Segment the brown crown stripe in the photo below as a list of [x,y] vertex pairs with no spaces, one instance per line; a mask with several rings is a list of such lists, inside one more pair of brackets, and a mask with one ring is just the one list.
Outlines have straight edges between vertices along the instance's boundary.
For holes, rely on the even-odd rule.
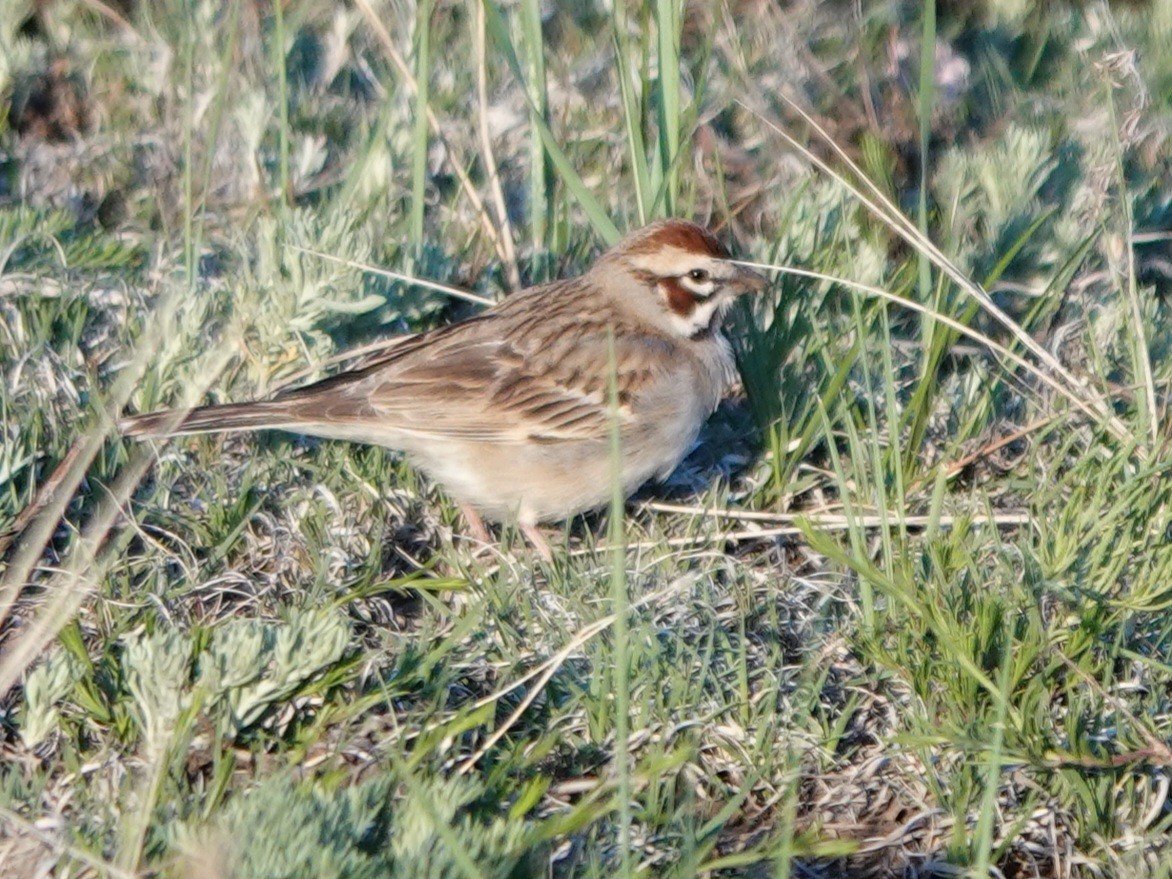
[[694,223],[676,220],[667,220],[647,227],[622,246],[628,253],[635,254],[653,252],[668,247],[674,247],[688,252],[706,254],[713,257],[724,259],[730,256],[729,252],[719,240],[708,230]]

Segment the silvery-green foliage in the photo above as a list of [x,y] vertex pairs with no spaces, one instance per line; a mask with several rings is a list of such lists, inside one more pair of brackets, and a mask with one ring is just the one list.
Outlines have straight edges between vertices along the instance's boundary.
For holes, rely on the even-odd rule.
[[[361,271],[342,262],[370,263],[371,246],[368,236],[356,231],[356,218],[343,212],[321,213],[295,209],[286,217],[261,217],[253,230],[254,263],[246,271],[244,283],[264,291],[253,317],[256,331],[267,346],[280,347],[287,343],[291,332],[316,338],[324,319],[340,314],[355,315],[367,313],[383,303],[380,297],[363,294]],[[331,259],[301,252],[298,247],[330,255]]]
[[202,691],[214,698],[223,699],[233,713],[233,700],[229,694],[253,686],[265,673],[266,656],[272,650],[273,634],[271,625],[253,619],[233,619],[225,622],[213,629],[207,648],[199,657],[197,682]]
[[[855,197],[837,182],[820,176],[794,184],[794,194],[786,205],[787,222],[781,230],[775,246],[783,262],[803,266],[815,266],[821,270],[840,275],[860,284],[882,285],[888,266],[887,256],[868,236],[861,221],[863,210]],[[839,257],[835,265],[825,265],[830,256]]]
[[27,14],[27,10],[22,3],[2,3],[0,7],[0,93],[7,94],[12,82],[14,72],[23,70],[29,67],[34,46],[27,40],[20,38],[18,34]]
[[[470,863],[476,865],[480,876],[507,876],[516,862],[526,835],[526,825],[498,816],[489,823],[476,817],[467,809],[482,793],[477,784],[463,778],[432,779],[410,786],[402,803],[396,808],[390,847],[397,875],[413,877],[462,877],[467,875],[460,865]],[[450,828],[450,839],[439,828]],[[454,851],[452,839],[459,846]]]
[[256,722],[268,708],[288,698],[316,675],[341,659],[349,641],[349,627],[340,617],[327,611],[310,610],[294,614],[287,624],[274,625],[250,620],[228,621],[215,629],[207,651],[200,656],[201,684],[217,694],[228,711],[220,719],[223,732],[236,733]]
[[273,109],[264,91],[258,88],[245,91],[237,97],[231,112],[231,124],[220,141],[219,152],[231,149],[235,156],[224,156],[224,160],[233,163],[238,170],[233,181],[234,188],[243,189],[250,186],[254,192],[265,185],[261,165],[263,158],[264,141],[273,118]]
[[949,207],[954,220],[980,222],[987,233],[999,230],[1027,207],[1036,205],[1040,188],[1056,165],[1052,138],[1047,132],[1011,124],[999,139],[980,150],[953,148],[941,156],[934,179],[940,204]]
[[36,747],[57,729],[60,719],[59,706],[81,674],[76,662],[68,653],[55,649],[43,661],[28,673],[23,688],[24,698],[23,713],[20,721],[19,732],[21,739],[29,749]]
[[953,147],[938,159],[932,178],[932,195],[940,213],[941,239],[948,254],[964,270],[979,281],[1025,236],[1029,236],[1011,264],[1007,274],[1019,282],[1042,284],[1078,246],[1078,229],[1059,225],[1067,196],[1062,186],[1046,187],[1063,168],[1057,146],[1048,132],[1011,124],[996,141],[976,147]]
[[164,629],[150,633],[138,632],[123,639],[123,659],[124,678],[132,699],[132,710],[138,719],[148,750],[161,749],[170,737],[181,712],[191,705],[190,679],[192,640],[188,634],[175,629]]
[[338,615],[322,609],[293,612],[287,622],[272,623],[253,620],[229,620],[214,629],[206,648],[193,657],[194,640],[190,634],[177,630],[163,630],[148,634],[135,634],[124,639],[123,662],[125,679],[148,746],[163,745],[182,712],[194,707],[207,712],[223,736],[233,736],[262,718],[266,711],[285,702],[316,676],[341,660],[349,642],[349,625]]
[[179,850],[197,851],[212,840],[229,848],[230,875],[252,879],[279,879],[296,876],[328,876],[340,879],[461,879],[470,875],[490,879],[527,875],[521,862],[531,846],[529,826],[489,807],[476,807],[485,792],[480,782],[469,778],[417,779],[399,784],[389,775],[339,790],[330,790],[320,784],[299,784],[287,778],[271,779],[244,796],[235,797],[206,827],[178,826],[171,841]]

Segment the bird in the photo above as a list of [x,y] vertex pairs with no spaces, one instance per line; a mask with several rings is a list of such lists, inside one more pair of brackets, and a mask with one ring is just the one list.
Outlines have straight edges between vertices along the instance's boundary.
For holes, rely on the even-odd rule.
[[583,274],[522,289],[475,316],[407,338],[359,367],[257,401],[158,411],[123,418],[119,424],[124,436],[143,437],[267,429],[389,447],[398,451],[459,503],[474,539],[489,542],[482,516],[495,521],[513,521],[545,560],[553,556],[537,524],[564,520],[604,505],[613,495],[612,428],[618,425],[618,475],[625,498],[652,478],[666,479],[692,448],[702,427],[736,378],[734,355],[721,326],[730,307],[741,294],[764,289],[766,278],[732,259],[729,251],[709,229],[692,221],[667,218],[636,229],[600,255]]

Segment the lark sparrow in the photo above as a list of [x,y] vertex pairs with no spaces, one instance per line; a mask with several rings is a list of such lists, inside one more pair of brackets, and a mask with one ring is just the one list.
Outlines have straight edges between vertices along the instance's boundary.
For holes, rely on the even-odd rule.
[[[263,401],[201,407],[188,412],[164,411],[126,418],[120,427],[131,436],[253,429],[280,429],[314,436],[375,444],[399,450],[461,503],[474,534],[486,537],[478,512],[496,521],[515,517],[524,533],[548,559],[549,550],[534,525],[602,506],[612,494],[611,419],[619,422],[621,487],[628,495],[651,477],[666,477],[684,457],[735,375],[733,357],[720,323],[737,295],[764,287],[765,278],[730,261],[728,251],[706,228],[690,222],[665,219],[633,232],[600,256],[584,275],[526,289],[472,318],[407,339],[371,363]],[[617,409],[609,403],[611,337],[616,367]]]

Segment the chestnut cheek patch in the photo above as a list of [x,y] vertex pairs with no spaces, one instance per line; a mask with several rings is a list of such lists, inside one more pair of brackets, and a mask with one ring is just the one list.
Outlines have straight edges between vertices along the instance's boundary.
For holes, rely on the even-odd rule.
[[660,290],[669,309],[677,315],[683,318],[690,318],[696,309],[696,299],[693,293],[685,288],[674,278],[666,278],[659,281]]

